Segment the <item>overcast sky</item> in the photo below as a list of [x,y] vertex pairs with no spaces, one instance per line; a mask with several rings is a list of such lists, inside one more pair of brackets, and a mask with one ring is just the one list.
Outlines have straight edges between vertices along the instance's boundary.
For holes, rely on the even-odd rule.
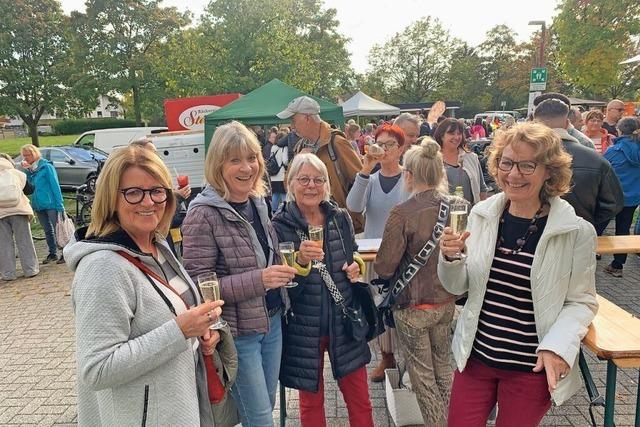
[[[557,0],[516,1],[510,0],[485,0],[478,3],[467,1],[455,1],[451,3],[447,1],[407,0],[325,0],[325,6],[335,8],[340,22],[340,32],[351,39],[348,47],[354,69],[359,72],[367,71],[367,54],[373,45],[383,43],[421,17],[429,15],[440,19],[444,27],[450,30],[453,35],[473,45],[480,43],[489,29],[498,24],[506,24],[518,34],[519,42],[528,39],[539,27],[527,25],[530,20],[545,20],[549,24],[556,11]],[[181,10],[189,9],[197,18],[209,0],[164,0],[163,5],[174,6]],[[84,10],[84,0],[61,0],[63,10],[68,13],[73,10]]]

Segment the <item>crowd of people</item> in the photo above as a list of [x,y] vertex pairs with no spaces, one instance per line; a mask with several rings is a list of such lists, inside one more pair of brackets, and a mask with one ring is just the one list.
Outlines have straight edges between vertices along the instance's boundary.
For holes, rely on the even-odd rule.
[[[378,302],[398,285],[385,329],[374,334],[380,356],[368,379],[378,381],[403,358],[426,426],[483,426],[497,404],[496,426],[538,425],[552,404],[562,404],[582,386],[577,364],[580,342],[598,309],[595,286],[596,239],[615,218],[615,235],[629,234],[640,199],[640,122],[637,117],[622,117],[621,101],[613,100],[605,111],[578,112],[563,94],[548,93],[536,98],[532,120],[522,123],[467,122],[445,116],[432,125],[406,112],[392,120],[366,124],[346,123],[344,132],[321,119],[319,103],[306,96],[295,98],[277,117],[291,126],[272,127],[264,134],[233,121],[215,129],[205,160],[206,187],[192,198],[188,187],[174,188],[169,172],[150,141],[138,141],[111,153],[99,177],[89,226],[80,229],[58,257],[54,225],[64,208],[54,169],[30,144],[22,148],[24,173],[15,169],[10,159],[0,158],[0,174],[10,174],[20,192],[14,201],[0,200],[0,238],[15,240],[25,277],[39,273],[28,222],[35,213],[44,227],[49,253],[44,262],[64,262],[75,272],[72,289],[77,341],[78,424],[83,425],[129,425],[272,426],[277,383],[299,391],[300,422],[304,426],[325,426],[324,360],[327,353],[352,426],[374,426],[366,368],[372,357],[368,340],[357,332],[362,292]],[[455,191],[471,208],[464,229],[445,226]],[[3,280],[15,280],[15,245],[3,245],[0,258]],[[375,262],[364,263],[355,238],[381,239]],[[627,254],[616,254],[604,271],[621,278]],[[215,272],[219,293],[210,298],[197,284]],[[469,144],[491,136],[491,143],[481,159]],[[182,250],[176,250],[170,229],[181,228]],[[485,181],[489,175],[500,189],[495,194]],[[31,204],[22,191],[32,186]],[[403,281],[410,264],[415,270]]]

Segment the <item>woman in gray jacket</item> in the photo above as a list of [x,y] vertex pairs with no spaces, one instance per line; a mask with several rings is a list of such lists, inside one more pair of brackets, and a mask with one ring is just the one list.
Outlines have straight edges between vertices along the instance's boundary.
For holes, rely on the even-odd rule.
[[221,313],[222,300],[204,303],[200,294],[167,245],[165,240],[175,207],[169,173],[159,157],[150,151],[134,147],[125,147],[111,154],[99,178],[92,211],[92,220],[88,228],[79,230],[78,241],[65,246],[64,253],[69,266],[76,271],[72,287],[72,299],[75,316],[78,402],[78,422],[80,426],[213,426],[213,416],[208,393],[203,354],[210,355],[224,331],[210,331],[209,327]]
[[183,262],[192,279],[205,272],[216,272],[220,282],[221,295],[225,303],[223,314],[233,333],[238,356],[238,371],[236,381],[231,391],[244,426],[273,426],[272,410],[274,406],[282,349],[281,317],[289,301],[283,286],[296,276],[294,268],[281,265],[277,250],[277,238],[269,220],[262,178],[266,169],[259,144],[254,134],[237,121],[216,128],[206,157],[205,174],[208,185],[191,203],[182,227],[183,237]]

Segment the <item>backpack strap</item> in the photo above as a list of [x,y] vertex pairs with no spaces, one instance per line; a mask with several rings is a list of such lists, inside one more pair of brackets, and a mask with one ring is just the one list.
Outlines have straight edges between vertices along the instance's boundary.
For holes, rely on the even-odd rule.
[[336,131],[331,131],[331,137],[329,143],[327,147],[329,156],[331,160],[334,165],[334,168],[338,177],[339,182],[342,187],[345,194],[348,194],[348,184],[344,174],[341,167],[340,162],[336,155],[335,146],[335,137],[337,133]]

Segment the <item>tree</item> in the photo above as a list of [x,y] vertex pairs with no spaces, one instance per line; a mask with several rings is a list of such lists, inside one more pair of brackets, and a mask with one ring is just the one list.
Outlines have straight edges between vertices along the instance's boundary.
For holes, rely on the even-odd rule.
[[382,92],[389,94],[384,98],[388,102],[409,102],[424,101],[429,99],[440,90],[447,80],[447,76],[450,70],[453,53],[462,44],[459,40],[452,37],[448,31],[444,29],[437,18],[427,17],[419,20],[409,26],[401,33],[396,33],[385,45],[374,45],[370,51],[368,60],[371,71],[367,77],[369,81],[382,85]]
[[435,98],[450,100],[459,100],[463,101],[462,108],[455,114],[464,117],[469,117],[479,112],[489,109],[491,102],[491,96],[488,91],[488,86],[483,74],[483,65],[482,60],[475,49],[471,47],[466,43],[462,43],[452,56],[451,65],[446,81],[438,92]]
[[76,16],[75,23],[81,31],[76,31],[77,36],[84,41],[85,63],[91,70],[90,74],[95,78],[104,82],[107,88],[124,94],[131,92],[135,120],[138,125],[142,125],[142,108],[145,90],[160,84],[150,62],[151,51],[190,22],[189,15],[180,13],[173,7],[160,7],[160,0],[86,0],[86,14]]
[[38,122],[45,111],[53,113],[64,108],[67,95],[69,45],[65,30],[68,24],[57,0],[42,0],[36,1],[20,0],[0,1],[0,79],[0,112],[13,116],[19,116],[28,127],[33,145],[39,146],[37,128]]
[[211,51],[203,50],[200,58],[215,75],[215,79],[226,91],[247,92],[276,77],[304,91],[331,99],[353,83],[353,73],[346,48],[347,39],[338,33],[335,9],[323,9],[321,0],[265,0],[258,2],[251,0],[212,0],[203,15],[201,30]]
[[640,2],[633,0],[610,1],[606,0],[563,0],[559,6],[560,12],[554,20],[553,25],[558,41],[558,58],[565,76],[586,97],[613,98],[632,96],[640,87],[640,80],[637,66],[622,65],[618,63],[637,54],[637,39],[640,34]]
[[487,32],[485,41],[478,46],[478,54],[483,60],[483,77],[486,81],[488,92],[491,96],[491,109],[500,109],[502,101],[506,102],[505,109],[518,108],[527,104],[529,75],[535,53],[534,45],[527,43],[518,44],[515,39],[515,34],[507,25],[497,25]]

